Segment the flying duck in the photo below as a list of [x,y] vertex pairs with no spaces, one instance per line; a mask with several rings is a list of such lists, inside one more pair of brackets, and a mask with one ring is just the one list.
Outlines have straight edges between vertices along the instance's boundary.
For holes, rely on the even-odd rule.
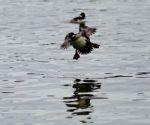
[[81,12],[79,16],[74,18],[70,20],[70,24],[71,23],[79,24],[79,23],[84,21],[86,17],[84,12]]
[[[61,48],[67,49],[69,46],[74,46],[72,47],[76,50],[74,55],[73,58],[73,59],[77,59],[76,60],[80,58],[80,55],[78,54],[86,54],[90,53],[93,49],[94,48],[99,48],[100,45],[95,43],[93,43],[91,42],[89,36],[91,35],[87,35],[85,31],[83,30],[84,31],[79,31],[81,32],[74,34],[76,33],[71,32],[67,34],[64,40],[64,43],[61,44]],[[92,31],[89,31],[89,34],[91,34],[90,32]]]

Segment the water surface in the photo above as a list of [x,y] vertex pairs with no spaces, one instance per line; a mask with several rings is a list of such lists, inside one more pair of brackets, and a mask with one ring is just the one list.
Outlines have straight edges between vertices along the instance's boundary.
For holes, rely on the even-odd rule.
[[[60,1],[56,0],[0,0],[0,88],[0,124],[3,125],[64,125],[68,124],[75,125],[79,124],[108,125],[149,125],[150,123],[150,84],[150,58],[149,54],[150,50],[150,18],[149,14],[150,10],[150,4],[149,0],[113,0],[109,1],[103,0],[64,0]],[[73,47],[66,50],[61,50],[60,45],[63,41],[66,34],[72,31],[78,33],[78,25],[69,24],[68,21],[81,12],[85,12],[87,16],[87,25],[97,27],[97,33],[91,37],[91,41],[101,44],[100,48],[95,50],[90,54],[86,55],[82,55],[78,61],[72,60],[74,53]]]

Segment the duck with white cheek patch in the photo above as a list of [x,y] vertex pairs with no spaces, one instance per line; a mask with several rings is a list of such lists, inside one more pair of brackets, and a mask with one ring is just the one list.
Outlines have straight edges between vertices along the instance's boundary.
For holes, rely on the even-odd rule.
[[99,48],[100,45],[95,43],[93,43],[91,42],[89,37],[87,36],[85,31],[84,30],[80,32],[75,34],[76,33],[71,32],[67,34],[65,38],[64,43],[62,43],[61,48],[67,49],[69,46],[74,46],[72,47],[76,50],[74,55],[73,58],[73,59],[77,59],[76,60],[80,58],[80,55],[78,54],[86,54],[90,53],[93,49],[94,48]]

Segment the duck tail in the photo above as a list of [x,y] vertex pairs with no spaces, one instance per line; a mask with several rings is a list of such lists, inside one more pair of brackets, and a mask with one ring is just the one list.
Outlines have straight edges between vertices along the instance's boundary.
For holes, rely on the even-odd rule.
[[95,43],[92,43],[92,47],[95,48],[99,48],[100,45]]

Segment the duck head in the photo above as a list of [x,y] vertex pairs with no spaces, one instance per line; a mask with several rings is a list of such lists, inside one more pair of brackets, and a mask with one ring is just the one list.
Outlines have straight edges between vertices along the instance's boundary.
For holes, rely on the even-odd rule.
[[80,12],[80,18],[81,16],[84,20],[85,18],[85,13],[83,11],[81,14]]
[[70,39],[74,39],[76,37],[75,33],[71,32],[69,34],[68,32],[68,36]]

